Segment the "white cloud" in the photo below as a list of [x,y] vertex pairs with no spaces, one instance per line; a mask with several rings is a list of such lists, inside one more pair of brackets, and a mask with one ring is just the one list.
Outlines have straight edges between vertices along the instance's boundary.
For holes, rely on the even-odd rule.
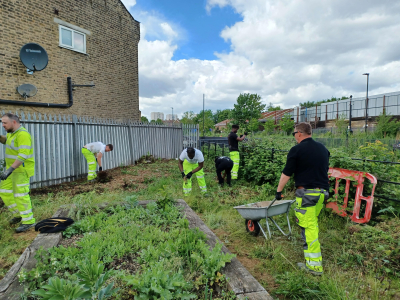
[[325,99],[334,96],[352,95],[355,97],[364,95],[366,83],[364,72],[370,72],[370,94],[395,91],[400,90],[400,41],[397,37],[400,30],[400,1],[354,0],[350,2],[343,0],[268,0],[208,0],[206,6],[210,14],[215,7],[231,6],[244,19],[230,27],[226,27],[220,34],[223,39],[232,45],[229,53],[216,53],[217,60],[208,61],[196,59],[173,61],[173,54],[179,45],[179,40],[185,39],[185,30],[165,19],[152,13],[142,13],[141,20],[142,39],[139,44],[140,104],[143,114],[149,116],[151,111],[170,111],[170,107],[174,105],[174,113],[181,113],[188,110],[199,111],[202,107],[202,93],[206,94],[206,107],[213,109],[231,108],[239,93],[248,92],[260,94],[266,103],[272,102],[289,108],[301,102]]
[[125,5],[128,10],[135,6],[136,4],[136,0],[121,0],[124,5]]

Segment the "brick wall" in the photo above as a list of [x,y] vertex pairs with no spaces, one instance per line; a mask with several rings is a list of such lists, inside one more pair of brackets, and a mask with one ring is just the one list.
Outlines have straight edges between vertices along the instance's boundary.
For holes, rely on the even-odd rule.
[[[132,17],[119,0],[0,0],[0,99],[25,101],[16,91],[17,86],[26,83],[34,84],[38,89],[36,96],[28,98],[26,101],[63,104],[68,104],[67,77],[70,76],[74,84],[95,84],[95,87],[76,87],[73,93],[74,103],[70,108],[48,108],[0,104],[0,109],[29,112],[59,114],[75,114],[79,116],[87,116],[117,119],[140,119],[138,81],[138,44],[140,37],[140,25]],[[53,19],[56,18],[89,31],[91,35],[86,35],[86,54],[59,47],[59,25]],[[27,43],[38,43],[47,51],[49,58],[48,67],[29,76],[19,57],[21,47]],[[58,16],[53,10],[58,9]]]

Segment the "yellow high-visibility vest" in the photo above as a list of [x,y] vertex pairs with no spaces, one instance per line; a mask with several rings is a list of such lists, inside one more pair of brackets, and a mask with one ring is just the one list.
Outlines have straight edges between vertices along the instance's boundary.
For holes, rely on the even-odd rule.
[[26,172],[29,177],[34,176],[34,167],[35,163],[34,156],[34,149],[30,133],[23,127],[21,125],[15,132],[11,133],[7,133],[6,150],[5,154],[6,168],[8,169],[13,164],[16,159],[24,163],[13,172]]

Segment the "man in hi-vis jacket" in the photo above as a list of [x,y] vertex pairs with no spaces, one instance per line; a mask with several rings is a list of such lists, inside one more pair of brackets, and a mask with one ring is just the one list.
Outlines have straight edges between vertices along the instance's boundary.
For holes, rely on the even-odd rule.
[[34,174],[34,167],[35,165],[33,145],[30,133],[25,128],[21,126],[18,116],[8,113],[2,116],[2,125],[8,135],[0,135],[0,142],[6,145],[5,157],[6,169],[0,176],[0,196],[7,207],[14,217],[8,223],[13,224],[23,223],[16,229],[16,233],[25,232],[36,224],[33,216],[31,200],[29,195],[30,187],[30,179]]

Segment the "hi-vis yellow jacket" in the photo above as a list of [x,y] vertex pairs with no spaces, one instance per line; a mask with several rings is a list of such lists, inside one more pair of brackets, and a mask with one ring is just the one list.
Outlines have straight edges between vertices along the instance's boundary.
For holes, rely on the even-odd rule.
[[33,144],[29,133],[24,127],[20,126],[15,132],[11,133],[7,133],[6,150],[5,154],[6,168],[8,169],[13,164],[16,159],[24,163],[13,172],[26,172],[29,177],[34,176],[34,165],[35,165]]

